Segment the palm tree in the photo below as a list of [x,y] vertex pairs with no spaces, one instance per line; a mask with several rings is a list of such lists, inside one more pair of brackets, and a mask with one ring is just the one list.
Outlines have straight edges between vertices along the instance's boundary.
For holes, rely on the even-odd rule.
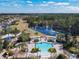
[[58,55],[56,59],[68,59],[65,55],[61,54],[59,54],[59,57]]
[[24,32],[22,32],[22,33],[19,37],[18,39],[22,42],[29,42],[31,40],[28,34]]
[[26,49],[27,48],[28,48],[27,44],[25,42],[18,44],[16,47],[16,54],[15,52],[16,56],[13,56],[17,58],[17,52],[18,54],[17,50],[17,46],[18,48],[19,46],[20,52],[27,52]]
[[73,41],[73,47],[74,45],[77,49],[78,47],[78,45],[77,36],[73,36],[72,43]]
[[52,57],[52,53],[56,53],[56,49],[54,48],[49,48],[48,51],[49,52],[51,53],[51,57]]
[[14,48],[14,44],[11,42],[9,42],[8,46],[9,50],[10,48]]
[[6,49],[8,49],[8,46],[10,42],[6,40],[4,40],[3,44],[3,48]]
[[4,58],[7,59],[8,59],[8,55],[6,51],[3,55]]
[[38,35],[38,32],[33,33],[36,35]]
[[[3,42],[5,41],[0,37],[0,50],[2,50],[3,47]],[[1,52],[1,51],[0,52]]]
[[17,33],[21,32],[19,31],[16,27],[13,31],[15,35],[16,38]]
[[23,42],[18,45],[16,46],[19,47],[22,52],[26,52],[25,51],[27,47],[26,43],[24,42]]
[[24,41],[21,45],[21,50],[23,53],[24,51],[26,55],[26,59],[27,57],[28,47],[26,43]]
[[69,52],[70,52],[74,54],[78,54],[79,53],[79,49],[75,47],[71,47],[69,48]]
[[39,48],[32,48],[31,53],[37,53],[37,59],[38,59],[38,52],[40,51]]
[[36,39],[34,40],[35,46],[36,49],[36,43],[40,40]]
[[77,54],[77,59],[79,59],[79,54]]
[[58,32],[56,41],[59,42],[63,42],[64,40],[63,41],[64,34],[60,33],[59,34]]

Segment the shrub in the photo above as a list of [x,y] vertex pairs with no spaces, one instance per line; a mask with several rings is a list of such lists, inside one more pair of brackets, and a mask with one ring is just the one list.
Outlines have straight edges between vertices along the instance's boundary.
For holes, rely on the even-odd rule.
[[51,39],[49,39],[48,42],[55,42]]
[[31,53],[35,53],[41,50],[38,49],[40,48],[33,48],[31,51]]
[[52,53],[56,53],[56,49],[54,48],[50,48],[49,47],[48,52]]
[[79,53],[79,49],[74,47],[70,47],[68,50],[70,50],[68,51],[72,53],[75,54]]
[[9,54],[7,55],[11,56],[15,53],[14,52],[10,50],[6,52]]
[[27,59],[37,59],[37,57],[36,56],[32,56]]
[[35,39],[34,42],[39,42],[39,40],[37,39]]

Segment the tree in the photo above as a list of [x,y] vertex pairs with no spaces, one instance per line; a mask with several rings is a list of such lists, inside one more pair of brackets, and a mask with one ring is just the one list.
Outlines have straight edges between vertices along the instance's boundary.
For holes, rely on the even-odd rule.
[[60,33],[59,34],[58,32],[56,41],[61,43],[64,42],[64,34]]
[[9,41],[5,40],[4,39],[3,45],[3,49],[8,49]]
[[39,48],[32,48],[31,53],[37,53],[37,59],[38,59],[38,52],[40,51]]
[[13,56],[14,52],[15,51],[13,51],[9,49],[7,50],[8,56]]
[[8,53],[6,51],[2,56],[7,59],[8,59]]
[[35,35],[38,35],[38,32],[35,32]]
[[[2,50],[3,48],[3,44],[4,40],[0,37],[0,50]],[[0,52],[1,52],[2,51],[0,51]]]
[[69,49],[69,53],[70,52],[74,54],[78,54],[79,53],[79,49],[74,47],[70,47]]
[[16,37],[16,34],[20,32],[17,28],[14,28],[13,30],[12,28],[10,32],[14,34],[15,34]]
[[20,38],[18,38],[20,42],[29,42],[31,40],[28,34],[23,32],[22,33],[19,37]]
[[59,54],[56,59],[68,59],[65,55],[61,54]]
[[39,40],[40,39],[35,39],[34,41],[35,45],[35,49],[36,48],[36,44]]
[[51,57],[52,57],[52,53],[56,53],[56,49],[54,48],[49,48],[48,51],[49,52],[51,53]]
[[22,52],[26,52],[25,51],[27,47],[26,43],[24,42],[20,44],[19,45],[19,46]]
[[79,59],[79,54],[77,54],[77,59]]

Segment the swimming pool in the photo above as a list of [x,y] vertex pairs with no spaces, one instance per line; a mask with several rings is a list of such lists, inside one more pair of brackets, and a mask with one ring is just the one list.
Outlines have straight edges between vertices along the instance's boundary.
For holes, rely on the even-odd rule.
[[48,49],[53,47],[51,43],[43,42],[39,42],[41,43],[36,43],[36,48],[38,48],[42,51],[40,51],[41,55],[48,55],[49,54]]
[[35,30],[44,34],[52,36],[56,36],[57,32],[56,34],[56,31],[52,30],[54,29],[43,27],[37,26],[35,29]]
[[9,41],[14,37],[7,36],[9,37],[4,38],[4,39]]
[[16,36],[12,34],[7,34],[3,36],[2,37],[2,38],[9,41],[10,40],[14,37]]

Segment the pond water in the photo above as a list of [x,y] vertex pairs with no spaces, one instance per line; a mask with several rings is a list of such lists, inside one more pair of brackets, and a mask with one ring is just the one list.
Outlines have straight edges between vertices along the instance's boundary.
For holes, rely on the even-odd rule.
[[33,30],[35,30],[44,34],[52,36],[56,36],[57,32],[50,28],[42,27],[38,26]]

